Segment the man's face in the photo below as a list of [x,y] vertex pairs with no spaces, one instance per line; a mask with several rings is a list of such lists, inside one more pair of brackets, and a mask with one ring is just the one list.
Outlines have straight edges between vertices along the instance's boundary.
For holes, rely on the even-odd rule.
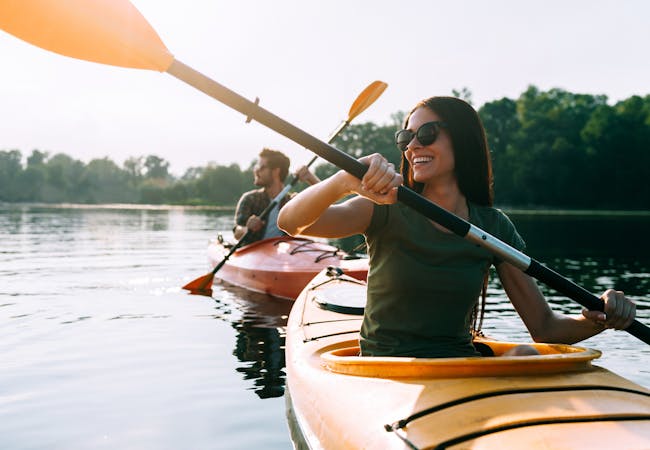
[[272,170],[266,157],[260,157],[253,169],[254,179],[254,185],[261,187],[266,187],[271,185],[273,179],[272,176]]

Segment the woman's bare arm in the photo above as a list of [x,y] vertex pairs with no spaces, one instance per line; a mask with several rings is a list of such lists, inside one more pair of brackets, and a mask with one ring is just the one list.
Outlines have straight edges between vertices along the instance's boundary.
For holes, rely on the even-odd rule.
[[[344,237],[362,233],[366,230],[372,217],[373,203],[393,203],[397,201],[397,188],[402,182],[402,176],[396,173],[392,164],[388,163],[384,157],[377,153],[360,159],[364,164],[368,165],[368,169],[362,180],[342,171],[323,181],[309,187],[297,195],[281,209],[278,218],[278,226],[292,236],[297,234],[333,238]],[[351,194],[360,195],[339,203],[335,203]]]
[[635,316],[635,305],[619,291],[607,290],[601,297],[605,303],[605,313],[594,311],[585,311],[579,316],[569,316],[553,312],[536,283],[531,277],[509,263],[503,262],[497,268],[499,276],[507,295],[524,322],[532,337],[536,342],[574,343],[588,338],[608,328],[622,329],[630,325]]

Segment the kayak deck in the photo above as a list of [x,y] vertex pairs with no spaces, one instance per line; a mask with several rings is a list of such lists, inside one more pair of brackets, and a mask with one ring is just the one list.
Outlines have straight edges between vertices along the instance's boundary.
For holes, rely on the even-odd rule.
[[[650,391],[607,370],[590,364],[601,352],[572,346],[532,344],[542,355],[427,359],[358,356],[358,332],[362,317],[359,311],[365,295],[365,284],[344,276],[332,277],[322,273],[308,285],[294,304],[287,328],[286,349],[288,413],[296,443],[312,448],[365,448],[388,449],[398,448],[503,449],[592,449],[601,448],[650,449]],[[484,340],[481,342],[498,355],[516,344]],[[337,311],[338,298],[346,298],[349,304]]]

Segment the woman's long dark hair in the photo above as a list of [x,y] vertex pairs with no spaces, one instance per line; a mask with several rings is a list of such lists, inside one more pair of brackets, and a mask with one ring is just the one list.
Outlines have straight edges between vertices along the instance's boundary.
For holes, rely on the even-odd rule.
[[[408,126],[409,117],[418,109],[424,107],[435,113],[447,125],[444,129],[450,135],[455,162],[455,173],[459,188],[468,201],[481,206],[492,206],[494,197],[493,188],[493,176],[491,159],[484,128],[477,113],[471,105],[457,97],[435,96],[419,102],[409,113],[405,119],[404,128]],[[485,274],[481,295],[481,299],[477,301],[472,313],[472,332],[474,336],[482,335],[481,329],[484,315],[489,273]],[[400,169],[406,185],[421,194],[424,185],[413,180],[413,171],[404,153],[402,153]]]
[[[478,205],[487,206],[493,206],[493,177],[491,159],[483,126],[477,113],[471,105],[461,99],[454,97],[437,96],[429,98],[420,102],[410,111],[405,120],[404,127],[406,128],[410,117],[415,110],[423,107],[427,108],[439,116],[441,120],[448,125],[444,128],[450,137],[454,154],[456,176],[460,190],[468,200]],[[413,181],[413,172],[403,152],[401,160],[401,173],[407,186],[419,193],[423,192],[423,184]]]

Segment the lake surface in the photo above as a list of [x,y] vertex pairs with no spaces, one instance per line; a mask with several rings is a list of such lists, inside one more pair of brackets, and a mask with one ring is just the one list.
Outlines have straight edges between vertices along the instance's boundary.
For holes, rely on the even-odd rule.
[[[232,212],[175,208],[0,205],[0,449],[210,449],[291,449],[284,404],[284,328],[292,303],[215,284],[212,298],[188,295],[180,286],[208,272],[206,245],[220,231],[231,237]],[[516,213],[511,216],[529,245],[527,253],[595,293],[616,285],[638,303],[640,321],[650,324],[650,215],[616,217],[561,214]],[[650,388],[650,347],[627,334],[610,330],[581,344],[604,351],[596,363]],[[504,340],[529,341],[524,327],[496,282],[490,284],[485,333]],[[555,310],[578,313],[580,305],[544,289]]]

